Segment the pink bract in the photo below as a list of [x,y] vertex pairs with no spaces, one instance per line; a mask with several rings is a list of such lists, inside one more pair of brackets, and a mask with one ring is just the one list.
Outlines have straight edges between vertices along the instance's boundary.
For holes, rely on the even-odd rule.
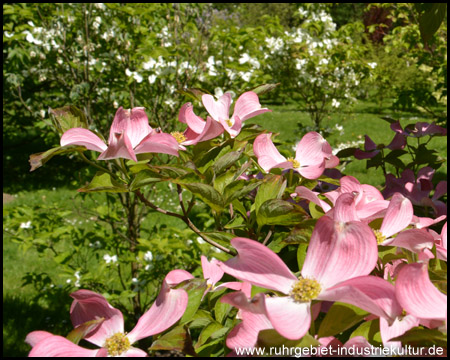
[[229,133],[232,138],[236,137],[240,132],[244,121],[260,114],[271,111],[266,108],[262,108],[257,93],[249,91],[242,94],[237,100],[234,109],[233,115],[230,118],[229,114],[231,102],[231,93],[225,93],[216,101],[212,95],[206,94],[202,96],[202,101],[205,108],[213,119],[221,124],[225,130]]
[[[172,270],[165,278],[160,293],[151,307],[140,319],[132,331],[128,334],[124,333],[124,322],[122,313],[111,306],[103,296],[89,290],[79,290],[71,294],[74,299],[70,310],[72,322],[75,328],[89,321],[97,319],[104,318],[103,322],[90,333],[85,336],[86,340],[101,348],[97,350],[90,350],[82,348],[63,337],[40,331],[29,333],[25,341],[33,347],[29,355],[31,357],[74,357],[118,355],[129,357],[143,357],[148,356],[145,352],[130,345],[137,341],[159,333],[167,329],[178,321],[184,313],[187,306],[188,296],[185,290],[171,287],[185,280],[193,278],[191,274],[183,270]],[[119,354],[108,354],[108,344],[117,334],[128,343],[125,350]]]
[[150,152],[163,153],[178,156],[178,143],[170,134],[158,133],[152,129],[148,123],[148,119],[143,107],[139,107],[127,110],[120,107],[117,111],[110,129],[110,133],[108,141],[108,146],[95,134],[88,129],[80,128],[74,128],[70,129],[63,134],[60,141],[61,146],[74,145],[79,145],[84,146],[89,150],[101,152],[97,160],[106,160],[118,158],[125,158],[130,160],[137,161],[136,154]]
[[309,132],[301,139],[297,146],[295,158],[287,159],[279,153],[271,140],[271,133],[259,135],[255,140],[253,146],[253,150],[258,160],[258,164],[267,172],[271,169],[277,167],[277,168],[292,169],[296,171],[306,178],[311,179],[317,179],[322,175],[327,165],[327,160],[332,167],[337,165],[339,161],[331,152],[331,148],[327,141],[319,134],[315,132]]
[[[266,315],[275,329],[283,336],[290,339],[299,339],[308,331],[311,320],[311,301],[299,301],[293,297],[292,291],[300,279],[310,279],[320,284],[320,290],[315,299],[322,300],[340,301],[343,297],[348,302],[374,312],[379,316],[388,316],[374,296],[363,294],[370,291],[363,287],[373,282],[372,277],[364,276],[369,274],[375,266],[378,256],[377,247],[374,235],[367,225],[356,221],[351,221],[347,223],[337,222],[325,216],[319,219],[313,232],[303,268],[301,272],[301,278],[297,278],[274,252],[256,241],[244,238],[235,238],[230,241],[238,252],[237,256],[220,265],[225,272],[239,279],[267,289],[271,289],[286,295],[282,296],[264,298]],[[351,279],[358,277],[349,287],[344,283],[346,279]],[[345,291],[339,291],[341,282],[345,287]]]
[[200,142],[210,140],[222,134],[224,130],[221,124],[208,116],[206,121],[205,121],[194,113],[193,106],[191,103],[185,103],[181,108],[179,114],[179,121],[183,123],[187,124],[188,127],[183,134],[185,138],[180,144],[183,145],[194,145]]

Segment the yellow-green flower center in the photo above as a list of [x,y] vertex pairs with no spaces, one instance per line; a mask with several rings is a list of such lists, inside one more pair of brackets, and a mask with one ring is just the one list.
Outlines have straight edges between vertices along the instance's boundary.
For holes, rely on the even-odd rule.
[[298,168],[300,167],[300,163],[295,159],[291,157],[292,158],[288,158],[287,161],[291,162],[293,164],[293,168]]
[[180,144],[186,140],[186,138],[183,133],[176,131],[175,132],[171,132],[171,135],[176,139],[179,144],[180,142]]
[[321,286],[317,281],[313,279],[303,278],[299,278],[299,280],[293,285],[291,290],[290,295],[296,302],[308,302],[316,298],[320,294],[321,290]]
[[228,119],[224,121],[229,125],[227,126],[231,127],[233,126],[233,124],[231,120],[232,119]]
[[374,231],[376,238],[377,242],[379,245],[383,243],[386,239],[386,235],[385,237],[380,230],[374,230]]
[[127,334],[121,333],[117,333],[107,339],[106,340],[104,346],[107,350],[109,355],[114,356],[122,355],[121,354],[129,349],[131,345],[129,340],[126,335]]

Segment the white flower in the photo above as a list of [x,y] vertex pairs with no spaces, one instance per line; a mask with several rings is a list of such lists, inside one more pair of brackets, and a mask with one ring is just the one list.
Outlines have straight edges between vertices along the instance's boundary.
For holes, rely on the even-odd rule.
[[243,55],[242,53],[240,60],[239,58],[239,63],[242,64],[243,64],[249,61],[250,60],[250,56],[246,53],[244,53]]
[[328,59],[324,58],[319,61],[319,65],[327,65],[329,63]]
[[74,275],[76,279],[75,284],[73,284],[77,287],[80,287],[80,280],[81,278],[80,271],[76,271]]
[[150,75],[148,78],[149,83],[151,84],[155,83],[155,82],[157,78],[157,76],[155,75]]
[[106,262],[107,264],[111,262],[113,263],[117,262],[118,258],[117,259],[117,255],[109,256],[111,255],[105,254],[103,257],[103,258]]
[[133,78],[139,83],[141,83],[143,81],[143,77],[138,73],[136,71],[133,75]]
[[251,72],[239,72],[239,74],[243,80],[247,82],[251,80],[250,79],[252,74]]
[[20,224],[20,228],[28,229],[32,227],[31,225],[31,221],[27,221],[29,222],[22,223]]
[[144,260],[148,261],[149,262],[153,260],[153,255],[151,251],[147,251],[144,255]]
[[299,7],[298,12],[301,17],[306,17],[308,14],[309,13],[305,10],[301,8],[300,9]]
[[377,63],[375,62],[371,62],[373,63],[368,63],[368,66],[373,69],[377,66]]
[[113,103],[114,108],[118,108],[119,105],[117,101],[115,100]]
[[157,62],[152,58],[150,58],[149,61],[142,64],[144,69],[147,70],[148,70],[156,66]]
[[174,100],[170,99],[166,100],[163,102],[170,107],[173,108],[176,104]]
[[216,88],[215,89],[215,97],[218,99],[224,94],[222,89],[218,87]]
[[331,106],[332,106],[336,108],[338,108],[340,106],[340,102],[333,98],[332,101]]
[[30,43],[32,43],[36,45],[41,45],[44,43],[41,40],[35,39],[33,35],[28,31],[23,32],[28,35],[26,35],[26,40]]
[[45,110],[40,110],[40,114],[42,118],[45,118],[45,113],[46,115]]
[[197,242],[200,244],[204,244],[205,242],[201,237],[197,237]]
[[339,135],[342,135],[340,136],[344,135],[344,129],[342,125],[340,125],[336,124],[335,126],[336,130],[337,130],[339,131]]

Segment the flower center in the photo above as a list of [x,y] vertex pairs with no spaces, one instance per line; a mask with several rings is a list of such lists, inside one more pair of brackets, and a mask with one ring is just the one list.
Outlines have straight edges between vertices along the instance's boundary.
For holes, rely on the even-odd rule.
[[104,346],[107,350],[109,355],[114,356],[122,355],[121,354],[129,349],[131,345],[129,340],[126,335],[126,334],[118,332],[107,339],[106,340]]
[[293,168],[298,168],[300,167],[300,163],[295,159],[291,157],[292,158],[288,158],[287,161],[291,162],[293,164]]
[[185,141],[186,141],[186,137],[181,132],[175,131],[176,132],[171,132],[171,135],[176,139],[179,144],[180,144]]
[[386,239],[386,236],[383,235],[381,231],[377,230],[374,230],[374,233],[376,237],[377,242],[379,245],[383,243]]
[[296,302],[308,302],[316,298],[320,294],[321,288],[320,284],[314,279],[302,278],[300,277],[298,281],[293,285],[291,290],[290,295]]
[[224,121],[229,125],[227,126],[231,127],[233,126],[233,123],[231,119],[228,119]]

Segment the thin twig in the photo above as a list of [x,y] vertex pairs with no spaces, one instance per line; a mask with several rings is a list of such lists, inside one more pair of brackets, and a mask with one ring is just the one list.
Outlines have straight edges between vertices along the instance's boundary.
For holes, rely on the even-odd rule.
[[270,238],[273,232],[272,233],[272,228],[268,233],[262,244],[265,245],[266,245],[266,244]]
[[227,253],[232,255],[236,255],[236,251],[228,249],[211,239],[199,230],[192,222],[187,215],[183,215],[176,213],[160,208],[146,199],[139,189],[134,192],[144,204],[149,207],[163,214],[178,218],[185,222],[188,227],[204,240],[213,246]]

